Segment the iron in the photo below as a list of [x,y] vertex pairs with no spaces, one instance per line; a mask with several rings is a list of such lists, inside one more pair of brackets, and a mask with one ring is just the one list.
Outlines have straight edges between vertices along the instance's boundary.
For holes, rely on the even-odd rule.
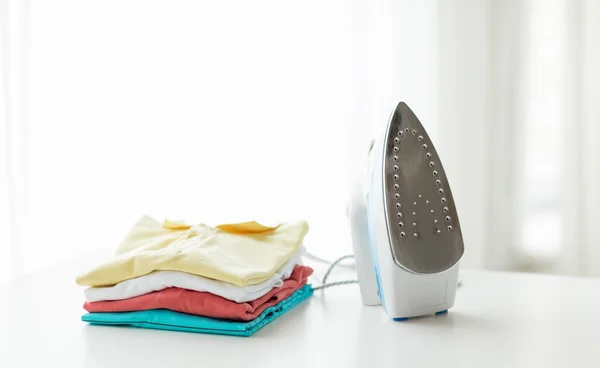
[[410,317],[444,313],[454,306],[460,260],[464,253],[463,237],[458,215],[447,175],[433,143],[420,121],[406,103],[399,102],[380,136],[371,142],[363,171],[356,182],[348,206],[348,214],[361,296],[364,305],[382,305],[387,315],[394,320],[405,320]]

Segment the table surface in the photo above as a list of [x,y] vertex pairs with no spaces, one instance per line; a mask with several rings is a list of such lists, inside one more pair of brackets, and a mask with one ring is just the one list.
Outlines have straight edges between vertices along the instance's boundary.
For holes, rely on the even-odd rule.
[[78,261],[51,270],[23,277],[0,287],[0,367],[103,367],[225,367],[234,366],[287,367],[418,367],[422,366],[473,367],[600,367],[600,279],[465,270],[461,271],[462,286],[458,289],[455,307],[446,315],[418,318],[403,322],[394,322],[385,317],[382,307],[366,307],[361,304],[357,285],[342,286],[315,292],[313,297],[249,338],[117,327],[90,326],[80,321],[83,299],[82,288],[75,284],[74,277],[86,263]]

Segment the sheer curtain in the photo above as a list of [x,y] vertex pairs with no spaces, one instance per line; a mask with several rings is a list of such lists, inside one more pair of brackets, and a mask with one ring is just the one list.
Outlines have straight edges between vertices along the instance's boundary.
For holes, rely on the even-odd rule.
[[300,3],[273,1],[150,1],[0,0],[0,133],[2,137],[0,184],[0,265],[4,278],[40,269],[101,248],[113,249],[140,214],[214,224],[224,221],[252,220],[272,222],[306,219],[312,225],[306,242],[312,252],[329,259],[352,251],[345,216],[346,197],[370,138],[380,129],[397,101],[405,100],[422,119],[443,158],[456,198],[466,241],[465,267],[526,270],[598,275],[600,253],[593,245],[598,236],[592,215],[600,203],[595,124],[598,94],[598,6],[592,0],[515,1],[477,0],[427,1],[307,1]]
[[[234,1],[212,2],[182,1],[76,1],[4,0],[2,24],[3,117],[2,224],[2,258],[14,275],[31,271],[102,248],[113,249],[140,214],[216,224],[221,222],[254,220],[272,222],[306,219],[312,226],[306,244],[318,255],[329,258],[351,250],[345,215],[345,204],[354,166],[364,157],[364,150],[354,148],[368,141],[369,121],[384,124],[395,98],[384,89],[395,65],[390,59],[383,70],[379,61],[396,51],[390,41],[393,36],[386,3],[372,8],[367,2],[305,2],[298,4],[275,1]],[[385,107],[374,114],[371,103]],[[371,95],[368,89],[377,89],[378,95]],[[380,55],[373,60],[368,53]]]
[[597,141],[600,137],[597,102],[600,91],[600,77],[597,67],[600,56],[600,7],[597,2],[589,0],[568,1],[564,0],[486,1],[457,0],[438,3],[439,59],[439,122],[445,158],[457,184],[453,184],[459,198],[468,248],[465,263],[485,268],[600,276],[600,248],[594,210],[600,205],[599,187],[600,169]]

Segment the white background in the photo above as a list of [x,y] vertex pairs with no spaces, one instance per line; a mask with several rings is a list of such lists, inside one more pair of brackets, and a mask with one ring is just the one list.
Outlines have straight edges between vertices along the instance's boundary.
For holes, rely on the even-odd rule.
[[592,275],[599,274],[596,225],[591,215],[600,203],[595,190],[600,167],[594,161],[597,137],[598,58],[598,5],[591,1],[408,1],[150,1],[0,0],[1,90],[0,257],[4,278],[36,270],[100,248],[115,249],[123,235],[140,215],[214,224],[233,221],[277,222],[304,219],[312,226],[305,242],[312,252],[329,259],[352,252],[345,214],[346,199],[370,138],[382,129],[397,101],[406,101],[421,119],[442,157],[456,199],[466,241],[465,267],[510,269]]

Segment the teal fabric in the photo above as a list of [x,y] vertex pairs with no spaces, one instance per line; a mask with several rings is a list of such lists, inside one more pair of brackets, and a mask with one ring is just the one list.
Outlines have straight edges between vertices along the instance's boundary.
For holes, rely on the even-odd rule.
[[307,285],[295,292],[289,297],[274,306],[268,308],[254,320],[245,322],[217,319],[181,313],[164,309],[158,309],[143,311],[107,313],[87,313],[82,316],[82,321],[97,325],[123,325],[144,328],[214,334],[219,334],[237,336],[250,336],[312,295],[313,290],[311,285]]

